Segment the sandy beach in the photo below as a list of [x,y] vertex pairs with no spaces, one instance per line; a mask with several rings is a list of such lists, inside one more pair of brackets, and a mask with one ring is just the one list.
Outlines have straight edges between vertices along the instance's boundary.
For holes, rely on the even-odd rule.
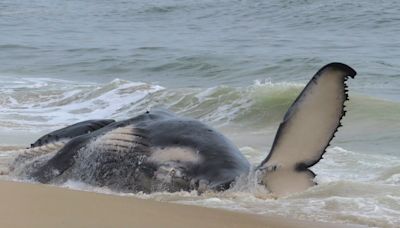
[[65,189],[52,186],[4,181],[0,181],[0,227],[193,227],[308,227],[345,227],[341,224],[333,224],[298,220],[276,216],[261,216],[200,207],[159,202],[128,197],[103,194]]

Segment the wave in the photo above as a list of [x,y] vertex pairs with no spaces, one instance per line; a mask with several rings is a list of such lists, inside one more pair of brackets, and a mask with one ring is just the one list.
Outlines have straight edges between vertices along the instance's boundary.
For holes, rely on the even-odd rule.
[[57,125],[68,124],[74,121],[86,119],[114,117],[120,114],[119,110],[125,107],[136,103],[151,93],[163,88],[142,83],[137,83],[125,81],[117,79],[109,83],[101,85],[95,84],[80,84],[50,79],[25,79],[21,81],[14,81],[8,82],[8,85],[3,85],[2,92],[3,96],[0,98],[1,122],[13,123],[13,127],[17,127],[31,128],[35,126],[46,125]]
[[[1,96],[0,101],[0,126],[5,127],[11,123],[12,127],[62,125],[85,119],[102,118],[109,118],[124,119],[153,108],[163,108],[171,110],[181,115],[190,116],[218,126],[229,125],[239,125],[251,128],[264,128],[275,124],[281,120],[284,113],[304,86],[303,84],[285,83],[257,82],[250,86],[244,87],[220,86],[208,88],[177,88],[169,89],[162,86],[116,79],[108,83],[103,84],[93,83],[81,83],[63,80],[44,78],[25,78],[6,80],[0,87]],[[358,122],[366,120],[389,124],[399,120],[400,107],[399,103],[355,95],[348,104],[348,108],[350,115],[347,122]]]
[[193,88],[167,89],[160,86],[137,82],[133,82],[117,79],[105,84],[81,84],[59,80],[36,78],[34,79],[12,80],[0,87],[3,95],[0,99],[1,120],[0,125],[4,127],[12,122],[14,127],[33,126],[43,126],[68,124],[74,121],[93,118],[109,118],[124,119],[153,108],[162,108],[174,111],[181,115],[190,116],[217,125],[225,125],[231,123],[240,123],[252,126],[259,126],[260,121],[266,125],[280,120],[290,104],[300,91],[302,85],[283,83],[278,84],[266,83],[257,83],[248,87],[239,87],[221,86],[209,88]]

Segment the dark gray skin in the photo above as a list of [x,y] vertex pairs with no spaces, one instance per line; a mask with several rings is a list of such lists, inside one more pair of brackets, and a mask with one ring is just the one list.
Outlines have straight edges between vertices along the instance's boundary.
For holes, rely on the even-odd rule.
[[[87,121],[73,125],[74,128],[68,127],[49,134],[55,137],[62,134],[64,138],[76,136],[51,158],[31,174],[34,179],[45,184],[60,176],[71,174],[67,171],[73,167],[83,167],[79,162],[93,162],[96,166],[86,165],[83,169],[95,169],[92,177],[79,177],[93,184],[115,188],[122,191],[139,191],[150,192],[158,190],[174,191],[195,189],[201,191],[208,190],[226,190],[238,176],[248,173],[250,168],[250,164],[233,143],[214,129],[194,119],[179,117],[167,111],[151,111],[127,120],[113,123],[109,120],[97,120],[97,122],[110,123],[104,127],[89,133],[86,133],[78,127],[86,128]],[[88,152],[93,154],[92,158],[83,161],[77,158],[85,149],[88,144],[97,138],[105,135],[115,129],[124,127],[129,125],[134,126],[135,134],[129,137],[136,143],[130,148],[128,153],[122,153],[111,150],[99,150]],[[201,162],[197,163],[174,160],[158,164],[148,160],[155,148],[172,148],[190,148],[197,152],[201,158]],[[182,175],[171,176],[172,181],[166,182],[155,178],[155,174],[160,172],[160,168],[175,169]],[[93,172],[93,170],[79,170],[80,173]],[[83,133],[77,136],[77,132]],[[161,175],[168,175],[167,172]]]

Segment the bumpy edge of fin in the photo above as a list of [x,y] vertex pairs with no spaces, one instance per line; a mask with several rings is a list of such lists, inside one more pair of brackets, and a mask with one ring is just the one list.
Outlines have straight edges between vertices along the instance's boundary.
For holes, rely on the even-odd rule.
[[[290,186],[290,182],[300,181],[301,189],[303,190],[316,184],[313,180],[316,175],[309,168],[318,163],[326,152],[326,150],[338,130],[342,125],[341,121],[346,114],[345,104],[349,99],[347,81],[349,77],[354,78],[357,72],[345,64],[339,63],[330,63],[321,68],[311,79],[305,88],[312,82],[318,80],[315,78],[328,68],[339,69],[347,73],[347,75],[343,76],[344,98],[342,105],[342,111],[337,125],[329,138],[327,145],[323,147],[321,154],[316,160],[311,161],[297,162],[291,175],[286,175],[284,174],[291,170],[279,170],[279,164],[274,167],[265,167],[267,162],[271,157],[281,129],[279,128],[270,152],[266,158],[257,168],[258,172],[260,172],[259,176],[261,179],[260,184],[264,184],[270,191],[279,195],[287,195],[287,193],[293,193],[290,191],[286,192],[285,189],[278,189],[286,186]],[[306,89],[304,89],[293,103],[291,107],[301,98],[303,93],[305,93]],[[288,111],[284,116],[284,123],[288,117],[288,113],[290,112],[290,107]],[[266,180],[271,178],[267,178],[268,174],[274,181],[269,182],[268,184]],[[293,179],[294,175],[299,177]],[[301,180],[303,176],[306,179]],[[276,176],[275,180],[272,176]]]

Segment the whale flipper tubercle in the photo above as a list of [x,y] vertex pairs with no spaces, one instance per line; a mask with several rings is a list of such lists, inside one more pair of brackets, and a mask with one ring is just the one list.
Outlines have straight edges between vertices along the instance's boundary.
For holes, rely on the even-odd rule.
[[322,157],[338,129],[341,125],[340,121],[345,114],[344,103],[348,98],[346,81],[349,77],[354,78],[357,72],[345,64],[339,63],[330,63],[319,70],[312,78],[285,114],[284,118],[277,131],[271,150],[267,157],[258,168],[261,174],[261,182],[266,186],[268,190],[277,195],[286,195],[291,193],[303,191],[309,187],[315,185],[313,181],[315,174],[308,168],[316,164]]

